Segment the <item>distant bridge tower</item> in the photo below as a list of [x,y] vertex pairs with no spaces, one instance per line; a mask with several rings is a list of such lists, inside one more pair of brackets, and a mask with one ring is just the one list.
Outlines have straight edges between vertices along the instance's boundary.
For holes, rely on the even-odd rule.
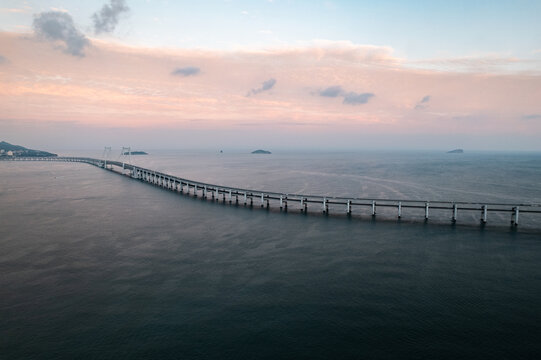
[[123,163],[122,164],[123,169],[124,169],[125,163],[131,164],[131,147],[122,147],[122,148],[118,161]]
[[104,152],[103,150],[102,158],[104,161],[103,167],[106,168],[107,168],[107,160],[110,159],[112,150],[112,149],[113,148],[105,146],[107,147],[104,147]]

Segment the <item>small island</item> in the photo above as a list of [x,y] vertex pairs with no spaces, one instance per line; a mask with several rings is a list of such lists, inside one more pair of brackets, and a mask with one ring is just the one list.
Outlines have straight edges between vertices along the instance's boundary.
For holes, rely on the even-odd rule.
[[453,149],[455,150],[451,150],[446,153],[464,153],[464,150],[462,149]]
[[251,152],[253,153],[251,154],[271,154],[271,152],[266,150],[259,149]]
[[123,155],[148,155],[148,153],[143,151],[133,151],[129,152],[124,152]]
[[0,157],[57,157],[57,154],[51,153],[45,151],[29,149],[19,145],[15,145],[8,143],[4,141],[0,141]]

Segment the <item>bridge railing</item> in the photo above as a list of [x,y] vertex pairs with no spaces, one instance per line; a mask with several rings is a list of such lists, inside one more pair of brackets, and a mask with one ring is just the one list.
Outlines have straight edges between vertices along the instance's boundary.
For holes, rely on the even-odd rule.
[[481,211],[481,221],[486,223],[488,212],[505,212],[512,213],[512,224],[518,225],[519,213],[541,214],[541,203],[514,203],[451,201],[412,199],[400,199],[332,196],[290,193],[286,193],[234,187],[196,181],[118,161],[97,159],[86,157],[11,157],[1,156],[0,160],[15,161],[42,161],[75,162],[86,163],[111,170],[113,166],[121,167],[123,171],[127,170],[132,172],[129,176],[173,190],[183,192],[183,186],[185,185],[189,194],[191,188],[195,197],[200,192],[205,198],[209,192],[213,198],[222,195],[223,199],[227,196],[230,203],[235,195],[235,202],[239,202],[239,196],[244,199],[246,205],[248,198],[253,205],[253,199],[260,200],[262,206],[269,206],[270,200],[279,201],[280,208],[288,206],[288,202],[296,202],[301,204],[301,210],[307,211],[307,204],[319,204],[324,213],[329,212],[329,206],[344,206],[347,213],[351,215],[352,207],[370,207],[372,216],[376,216],[376,208],[396,208],[398,217],[402,217],[402,208],[423,209],[426,220],[431,210],[452,210],[452,221],[456,221],[458,211]]

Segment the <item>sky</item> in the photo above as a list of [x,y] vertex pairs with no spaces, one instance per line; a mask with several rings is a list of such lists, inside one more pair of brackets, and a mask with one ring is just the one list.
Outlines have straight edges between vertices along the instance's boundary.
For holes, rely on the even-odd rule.
[[146,149],[238,149],[249,148],[326,150],[384,149],[439,150],[453,149],[541,151],[541,21],[541,1],[325,1],[263,0],[169,1],[163,0],[49,1],[1,1],[0,6],[0,140],[41,149],[98,149],[107,146]]

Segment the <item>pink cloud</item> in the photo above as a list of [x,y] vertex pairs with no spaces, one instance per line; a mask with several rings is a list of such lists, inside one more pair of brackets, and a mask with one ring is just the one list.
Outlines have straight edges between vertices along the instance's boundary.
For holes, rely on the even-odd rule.
[[[342,133],[441,134],[471,132],[481,134],[518,134],[539,133],[541,126],[537,121],[520,121],[524,114],[541,114],[541,79],[537,74],[447,71],[413,68],[406,60],[393,57],[392,48],[360,45],[347,42],[317,41],[294,48],[282,48],[257,51],[247,49],[228,52],[196,49],[168,49],[128,47],[93,39],[85,58],[75,58],[54,50],[49,45],[25,36],[2,33],[0,37],[1,55],[10,59],[9,63],[0,64],[0,119],[33,119],[46,122],[75,122],[83,125],[146,128],[164,127],[181,129],[228,130],[242,127],[256,133],[258,127],[296,131],[301,128],[303,133],[320,133],[329,129]],[[317,95],[320,90],[338,85],[345,93],[374,95],[353,105],[344,104],[344,96],[326,97]],[[516,59],[447,59],[438,63],[466,65],[481,64],[496,66]],[[277,86],[249,97],[244,95],[269,79],[276,79]],[[196,76],[175,76],[170,73],[187,65],[201,69]],[[431,106],[415,107],[429,93]]]

